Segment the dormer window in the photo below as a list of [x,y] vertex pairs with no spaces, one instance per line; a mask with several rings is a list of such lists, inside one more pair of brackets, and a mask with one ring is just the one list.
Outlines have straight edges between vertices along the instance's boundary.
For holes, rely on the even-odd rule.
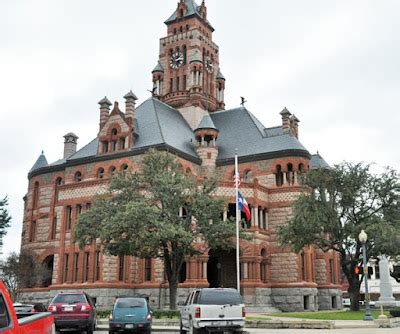
[[112,141],[111,144],[111,150],[112,152],[117,151],[117,141]]
[[113,128],[111,132],[112,136],[116,136],[118,134],[118,130],[115,128]]
[[79,171],[75,173],[75,177],[74,178],[75,182],[81,182],[82,180],[82,173]]
[[108,151],[108,142],[102,142],[102,151],[103,153],[107,153]]
[[120,150],[124,150],[125,148],[126,140],[123,136],[123,138],[120,138],[120,142],[119,146]]

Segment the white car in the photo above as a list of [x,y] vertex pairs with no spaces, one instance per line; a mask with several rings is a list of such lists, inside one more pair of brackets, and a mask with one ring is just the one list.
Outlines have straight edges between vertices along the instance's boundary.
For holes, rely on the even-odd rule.
[[240,295],[236,289],[220,288],[211,289],[210,287],[205,289],[197,289],[190,293],[185,303],[180,305],[180,333],[200,334],[218,331],[226,333],[235,333],[242,332],[245,324],[245,306]]

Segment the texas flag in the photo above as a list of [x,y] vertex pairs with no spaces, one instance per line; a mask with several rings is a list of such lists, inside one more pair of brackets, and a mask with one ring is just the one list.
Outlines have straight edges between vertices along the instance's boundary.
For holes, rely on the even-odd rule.
[[238,192],[238,204],[240,211],[244,212],[246,217],[246,220],[249,221],[251,220],[251,213],[248,204],[244,198],[241,194],[242,193]]

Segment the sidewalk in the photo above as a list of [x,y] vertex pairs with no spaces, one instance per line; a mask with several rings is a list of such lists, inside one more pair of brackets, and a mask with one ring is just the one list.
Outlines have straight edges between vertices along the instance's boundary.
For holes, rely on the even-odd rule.
[[[353,320],[317,320],[293,318],[270,316],[266,316],[272,320],[254,320],[246,321],[246,325],[245,328],[278,329],[343,329],[391,327],[400,327],[400,318],[388,319],[383,323],[378,320],[373,321]],[[169,319],[165,320],[155,319],[153,322],[153,329],[158,331],[167,332],[175,332],[179,331],[179,320],[175,319]],[[98,321],[98,329],[108,330],[108,320],[103,319]],[[252,316],[257,316],[257,314],[252,314]]]

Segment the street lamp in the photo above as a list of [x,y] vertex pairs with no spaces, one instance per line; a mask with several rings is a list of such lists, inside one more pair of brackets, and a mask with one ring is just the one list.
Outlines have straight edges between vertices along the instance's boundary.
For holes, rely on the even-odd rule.
[[369,302],[368,281],[368,269],[367,265],[366,248],[366,244],[368,236],[364,230],[362,230],[359,235],[359,241],[360,241],[362,245],[363,257],[363,265],[364,269],[363,271],[364,275],[365,293],[365,311],[364,320],[367,321],[372,321],[374,320],[371,314],[370,304]]

